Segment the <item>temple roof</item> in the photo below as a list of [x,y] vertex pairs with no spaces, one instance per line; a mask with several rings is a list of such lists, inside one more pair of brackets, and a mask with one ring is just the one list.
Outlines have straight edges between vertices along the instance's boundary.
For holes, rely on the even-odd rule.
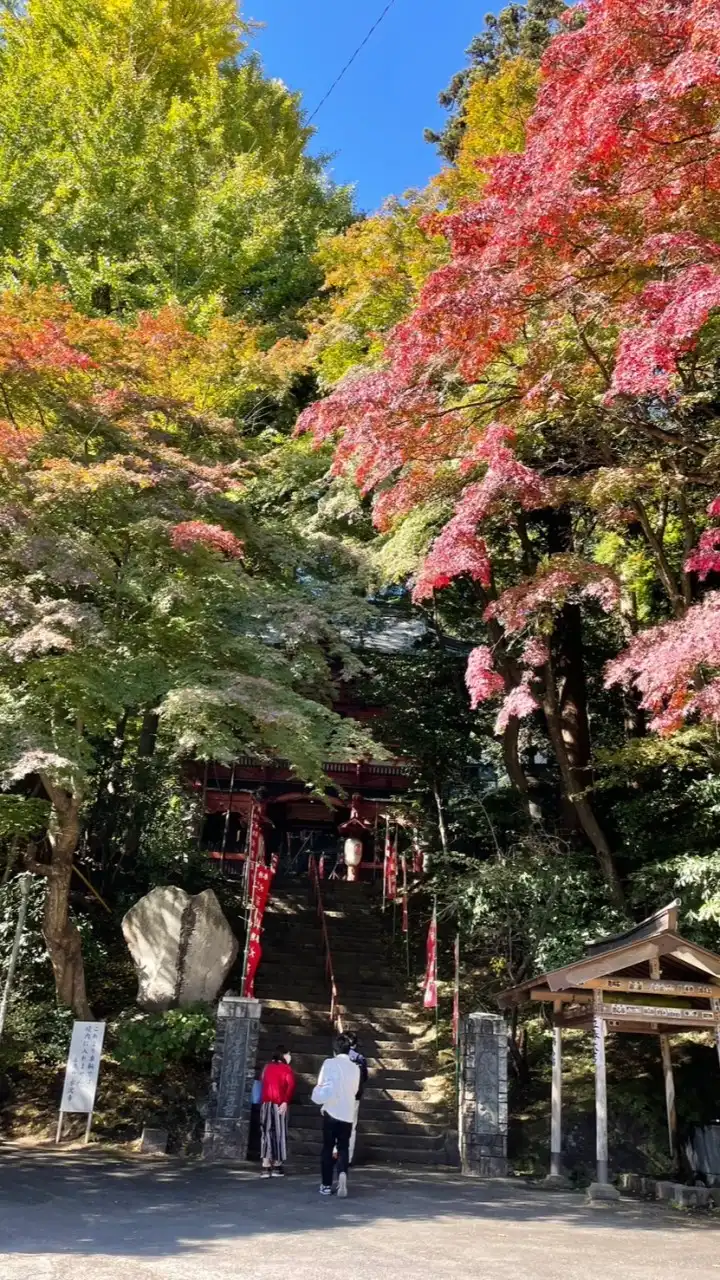
[[676,900],[624,933],[600,939],[588,945],[583,956],[561,968],[541,974],[500,993],[497,1001],[503,1009],[531,1001],[551,1001],[567,1024],[582,1026],[591,1022],[596,990],[602,993],[603,1013],[612,1029],[668,1031],[703,1028],[712,1029],[719,1017],[716,1007],[708,1008],[708,1001],[720,1000],[720,956],[681,936],[677,931],[677,913],[680,902]]

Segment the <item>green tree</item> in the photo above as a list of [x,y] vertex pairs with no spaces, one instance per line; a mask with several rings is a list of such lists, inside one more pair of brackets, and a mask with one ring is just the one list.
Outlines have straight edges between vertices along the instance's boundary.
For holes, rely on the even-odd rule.
[[343,621],[338,592],[333,595],[334,624],[323,608],[318,556],[286,528],[283,538],[246,511],[244,474],[251,462],[233,422],[201,406],[211,389],[218,403],[217,369],[225,368],[230,398],[237,393],[228,347],[234,334],[242,369],[244,328],[227,324],[207,339],[194,334],[178,312],[144,317],[134,326],[84,318],[54,292],[3,295],[0,307],[0,390],[8,419],[0,424],[0,464],[4,497],[0,518],[6,540],[0,565],[0,768],[6,786],[38,778],[51,805],[48,856],[28,854],[29,866],[47,879],[43,927],[60,1001],[82,1017],[89,1013],[80,936],[69,910],[70,881],[88,810],[101,786],[112,781],[98,768],[108,757],[108,743],[133,744],[141,768],[158,733],[177,762],[200,758],[229,762],[242,753],[288,757],[305,780],[323,786],[322,760],[362,755],[371,745],[358,726],[331,711],[332,669],[345,665],[345,649],[336,636]]
[[311,131],[303,125],[298,97],[265,76],[245,47],[246,33],[232,0],[32,0],[22,12],[5,11],[0,19],[0,278],[6,285],[62,283],[81,310],[98,314],[123,313],[178,300],[202,310],[214,296],[232,313],[284,327],[313,293],[321,278],[313,256],[320,234],[341,229],[351,218],[350,195],[329,183],[321,163],[305,154]]
[[426,129],[425,136],[427,141],[436,145],[439,153],[444,159],[453,162],[457,159],[467,125],[466,112],[468,95],[478,80],[489,80],[501,71],[506,60],[521,58],[537,66],[552,37],[559,30],[558,21],[568,7],[563,0],[527,0],[527,3],[512,3],[496,14],[487,14],[484,29],[472,41],[467,50],[468,65],[455,74],[447,87],[439,96],[439,102],[451,115],[440,133]]

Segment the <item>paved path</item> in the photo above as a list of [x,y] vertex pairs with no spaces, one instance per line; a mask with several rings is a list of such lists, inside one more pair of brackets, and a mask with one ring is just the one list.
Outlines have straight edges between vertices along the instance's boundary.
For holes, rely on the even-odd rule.
[[465,1280],[720,1280],[720,1224],[674,1216],[661,1209],[627,1202],[610,1209],[587,1209],[580,1195],[532,1191],[506,1184],[483,1184],[435,1174],[393,1174],[385,1170],[356,1171],[348,1201],[321,1200],[315,1180],[306,1175],[266,1183],[243,1171],[180,1164],[115,1161],[93,1153],[54,1156],[0,1147],[0,1280],[234,1280]]

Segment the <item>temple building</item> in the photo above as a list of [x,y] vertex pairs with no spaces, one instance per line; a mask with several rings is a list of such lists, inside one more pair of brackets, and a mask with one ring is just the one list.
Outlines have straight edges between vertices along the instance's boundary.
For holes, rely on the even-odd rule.
[[374,874],[381,863],[385,828],[384,815],[394,813],[405,797],[411,784],[411,768],[402,762],[326,762],[325,769],[332,785],[324,799],[314,797],[285,761],[267,764],[252,757],[241,757],[232,767],[212,765],[194,776],[194,787],[203,793],[205,818],[202,843],[210,858],[221,863],[228,872],[244,863],[252,805],[261,805],[266,851],[279,856],[281,865],[288,874],[299,874],[307,869],[309,857],[314,854],[328,875],[340,864],[347,839],[359,842],[360,874]]

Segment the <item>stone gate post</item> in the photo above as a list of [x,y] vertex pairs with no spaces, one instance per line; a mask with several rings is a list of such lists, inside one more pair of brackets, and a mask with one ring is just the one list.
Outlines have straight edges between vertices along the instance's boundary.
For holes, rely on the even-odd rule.
[[507,1141],[508,1119],[507,1090],[507,1031],[504,1016],[479,1012],[471,1014],[463,1021],[460,1044],[459,1110],[458,1126],[462,1173],[484,1178],[503,1177],[507,1175]]
[[247,1156],[250,1126],[252,1086],[254,1082],[262,1005],[258,1000],[226,995],[218,1005],[215,1044],[211,1069],[210,1089],[203,1144],[203,1158],[208,1159],[224,1159],[245,1160]]

